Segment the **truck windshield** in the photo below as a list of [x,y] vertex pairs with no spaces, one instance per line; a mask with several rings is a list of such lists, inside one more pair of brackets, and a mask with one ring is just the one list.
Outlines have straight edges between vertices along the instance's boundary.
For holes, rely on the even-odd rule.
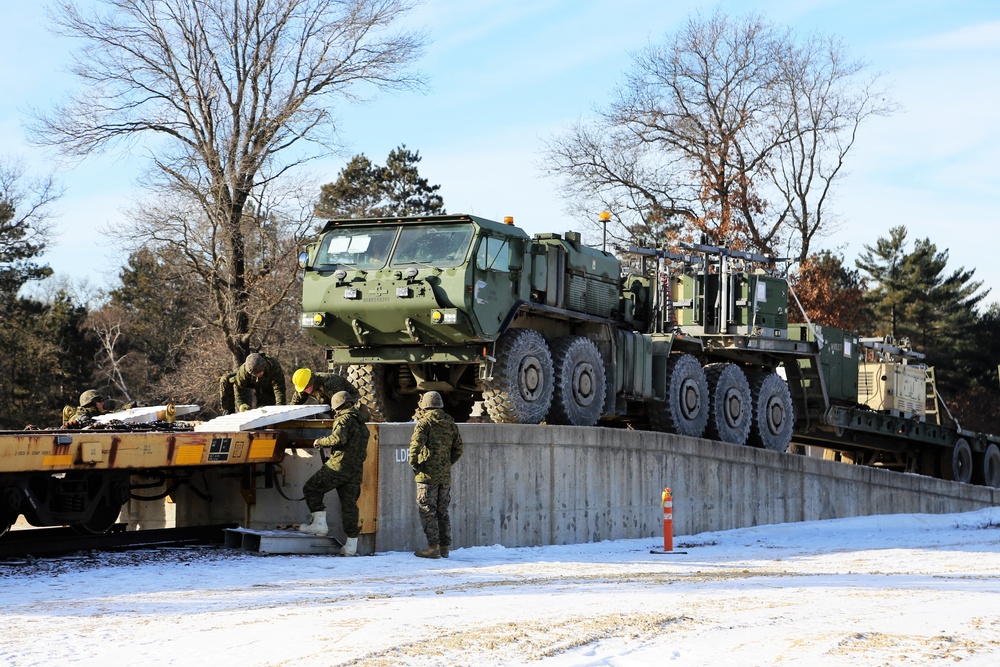
[[429,225],[403,226],[389,266],[396,267],[416,264],[440,267],[450,267],[462,265],[465,261],[473,236],[473,226],[469,224]]
[[323,238],[314,266],[318,270],[333,270],[338,268],[351,269],[372,269],[384,267],[398,227],[363,228],[340,228],[329,231]]

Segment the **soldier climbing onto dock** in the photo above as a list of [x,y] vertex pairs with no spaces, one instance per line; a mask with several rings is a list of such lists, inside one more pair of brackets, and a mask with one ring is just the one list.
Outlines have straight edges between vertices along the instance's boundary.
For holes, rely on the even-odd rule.
[[333,451],[322,467],[307,480],[303,488],[303,494],[311,514],[310,524],[300,526],[299,530],[306,533],[325,536],[328,531],[324,497],[329,491],[336,490],[340,501],[343,526],[347,539],[340,551],[341,556],[355,556],[360,531],[357,501],[360,495],[363,478],[363,465],[366,458],[369,433],[366,424],[351,395],[344,390],[335,394],[331,400],[331,407],[335,412],[331,435],[313,441],[313,447],[330,447]]

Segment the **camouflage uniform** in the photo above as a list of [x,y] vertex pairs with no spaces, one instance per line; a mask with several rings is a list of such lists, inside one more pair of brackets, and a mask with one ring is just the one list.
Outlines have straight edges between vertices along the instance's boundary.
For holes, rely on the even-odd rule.
[[220,398],[224,413],[231,413],[255,407],[251,402],[256,399],[256,407],[285,404],[285,380],[284,373],[278,361],[265,354],[260,354],[265,358],[266,364],[263,377],[258,378],[252,375],[243,364],[234,372],[220,377]]
[[313,387],[312,393],[294,391],[289,405],[301,405],[306,403],[310,397],[315,398],[318,402],[328,404],[335,393],[342,391],[348,392],[356,401],[360,396],[359,391],[343,376],[333,373],[312,373],[310,382]]
[[357,501],[360,495],[364,462],[367,456],[369,431],[361,414],[355,406],[336,411],[331,434],[317,441],[317,446],[331,447],[333,452],[320,469],[307,480],[303,488],[303,494],[311,513],[325,511],[324,495],[335,488],[339,495],[344,532],[348,538],[357,537],[360,531]]
[[451,529],[449,509],[451,498],[451,466],[460,459],[463,449],[463,442],[457,426],[453,418],[440,408],[423,409],[417,421],[411,440],[409,451],[409,462],[414,471],[417,488],[416,499],[422,527],[430,545],[438,545],[445,550],[451,545]]
[[93,423],[94,417],[106,413],[94,404],[83,407],[78,407],[66,424],[67,428],[83,428]]

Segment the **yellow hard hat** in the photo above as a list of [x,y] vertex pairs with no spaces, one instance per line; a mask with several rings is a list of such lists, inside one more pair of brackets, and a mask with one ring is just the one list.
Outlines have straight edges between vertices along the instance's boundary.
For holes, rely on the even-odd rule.
[[308,387],[312,376],[311,370],[307,368],[300,368],[293,373],[292,382],[296,390],[297,391],[301,392]]

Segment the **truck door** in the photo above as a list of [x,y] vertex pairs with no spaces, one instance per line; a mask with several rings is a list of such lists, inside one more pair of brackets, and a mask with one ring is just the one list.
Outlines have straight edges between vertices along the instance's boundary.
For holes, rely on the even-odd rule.
[[489,337],[496,334],[501,323],[510,311],[515,297],[515,286],[511,280],[510,265],[511,243],[508,237],[491,235],[482,237],[476,250],[474,272],[472,286],[472,311],[484,336]]

